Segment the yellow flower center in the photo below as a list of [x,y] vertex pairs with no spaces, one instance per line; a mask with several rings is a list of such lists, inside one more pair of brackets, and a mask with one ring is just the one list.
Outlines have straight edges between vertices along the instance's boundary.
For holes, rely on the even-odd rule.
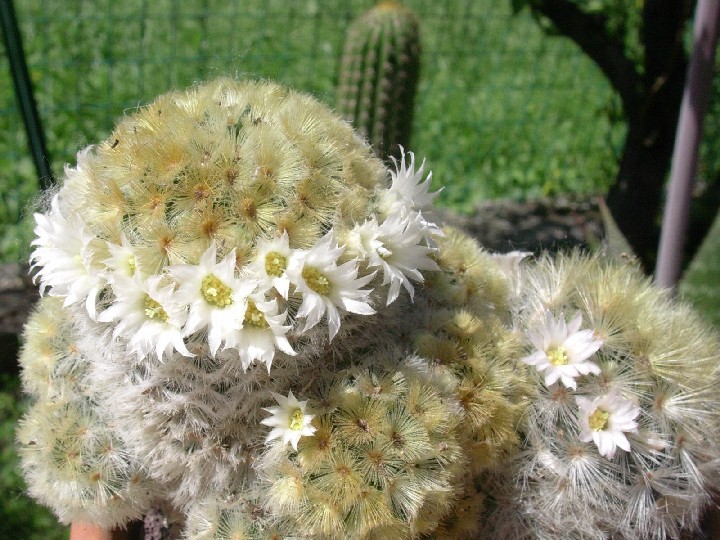
[[567,365],[569,361],[568,358],[567,351],[562,347],[560,346],[555,348],[551,349],[546,353],[549,360],[552,365],[556,366]]
[[136,263],[136,259],[134,255],[130,255],[127,259],[127,266],[129,270],[130,275],[134,275],[136,271],[137,266]]
[[266,254],[265,261],[265,269],[267,274],[272,277],[280,277],[283,273],[287,266],[287,258],[278,252],[271,251]]
[[303,426],[303,411],[299,408],[295,408],[290,418],[290,429],[298,431],[302,430]]
[[226,285],[218,278],[214,274],[209,274],[201,281],[201,294],[208,303],[219,308],[225,308],[229,306],[233,303],[232,294],[232,289]]
[[599,431],[604,430],[607,426],[610,413],[598,408],[589,416],[588,420],[590,428],[595,431]]
[[302,272],[302,276],[309,288],[320,295],[327,296],[331,289],[331,283],[325,275],[318,270],[312,267],[305,266]]
[[251,327],[261,329],[266,329],[270,327],[264,315],[257,307],[254,301],[249,298],[243,322],[243,327]]
[[152,320],[157,319],[163,322],[167,322],[169,318],[166,312],[163,308],[161,304],[146,294],[144,301],[144,311],[147,317]]

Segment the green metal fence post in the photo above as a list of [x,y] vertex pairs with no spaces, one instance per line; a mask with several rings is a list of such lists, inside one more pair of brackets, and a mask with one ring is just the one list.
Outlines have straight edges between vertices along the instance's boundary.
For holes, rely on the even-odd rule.
[[34,97],[32,85],[28,71],[14,7],[12,0],[0,0],[0,20],[3,32],[3,40],[9,62],[15,92],[21,111],[27,135],[29,148],[36,168],[40,184],[43,189],[47,188],[53,184],[53,177],[41,122]]

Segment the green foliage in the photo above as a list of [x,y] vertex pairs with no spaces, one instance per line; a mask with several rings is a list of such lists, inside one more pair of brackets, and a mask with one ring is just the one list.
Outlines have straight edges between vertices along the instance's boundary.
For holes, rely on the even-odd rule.
[[[612,119],[607,112],[613,102],[610,87],[596,66],[568,41],[548,39],[527,11],[512,18],[507,2],[486,7],[487,15],[470,18],[463,24],[450,18],[443,33],[432,32],[428,17],[423,17],[423,49],[427,54],[419,89],[412,148],[419,156],[427,157],[438,186],[445,186],[439,198],[439,204],[461,212],[471,212],[477,203],[487,199],[503,197],[519,198],[556,195],[562,193],[595,193],[605,191],[611,184],[617,170],[617,157],[624,138],[624,125]],[[473,54],[459,54],[428,67],[434,51],[449,49],[448,41],[458,34],[465,36],[461,43]],[[556,89],[563,89],[564,97],[554,97]]]
[[[526,11],[513,18],[508,0],[426,2],[422,0],[408,0],[404,3],[423,21],[423,73],[416,100],[412,149],[419,158],[426,157],[434,175],[435,188],[446,186],[439,198],[440,204],[467,213],[481,200],[494,197],[520,197],[569,192],[596,192],[605,190],[616,173],[616,151],[623,138],[623,126],[609,121],[606,111],[612,92],[597,68],[569,41],[548,39]],[[199,79],[227,75],[247,75],[274,79],[332,102],[346,24],[374,4],[369,0],[303,0],[292,4],[254,0],[243,2],[195,0],[185,2],[128,0],[122,6],[111,0],[66,3],[26,0],[16,6],[55,174],[59,175],[65,163],[75,164],[75,153],[90,142],[103,139],[124,110],[130,110],[169,89],[186,86]],[[0,210],[0,257],[6,261],[27,257],[27,234],[19,239],[17,227],[27,202],[37,188],[31,161],[25,152],[23,131],[8,78],[0,82],[0,187],[4,197],[17,197],[17,202],[0,204],[11,211]],[[4,56],[0,55],[0,70],[8,70]]]
[[714,76],[712,82],[711,96],[703,126],[703,137],[700,146],[696,181],[701,184],[715,184],[720,176],[720,154],[717,142],[720,138],[720,76],[716,75],[720,73],[720,54],[716,50]]
[[689,266],[679,285],[679,292],[686,298],[691,301],[698,310],[709,320],[717,326],[720,326],[720,215],[719,213],[695,257]]
[[400,158],[399,146],[409,148],[420,63],[420,47],[419,22],[412,11],[394,2],[383,2],[353,22],[348,28],[345,46],[341,62],[337,100],[338,111],[359,131],[366,136],[378,156],[386,160],[391,156]]
[[21,399],[18,379],[2,376],[0,395],[0,491],[3,495],[3,502],[0,506],[0,538],[61,540],[68,537],[67,529],[59,524],[49,510],[36,504],[25,493],[26,487],[19,470],[19,464],[15,444],[15,430],[17,420],[26,409],[26,405]]
[[[624,45],[626,54],[638,65],[642,63],[643,51],[641,40],[643,0],[568,0],[572,3],[576,4],[586,12],[602,18],[609,34],[615,39]],[[536,0],[510,0],[513,13],[517,15],[527,6],[531,7],[537,3],[543,3]],[[541,19],[540,24],[550,33],[556,32],[548,22]]]
[[606,26],[610,34],[624,45],[626,55],[634,61],[637,66],[641,65],[643,57],[643,49],[641,41],[643,0],[591,0],[577,2],[589,12],[604,17]]

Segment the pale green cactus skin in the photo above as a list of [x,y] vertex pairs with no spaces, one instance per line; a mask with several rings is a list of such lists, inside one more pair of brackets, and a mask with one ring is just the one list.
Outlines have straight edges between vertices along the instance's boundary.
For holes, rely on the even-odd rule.
[[[211,241],[217,244],[219,258],[234,248],[239,265],[249,257],[259,239],[285,231],[293,248],[309,248],[331,228],[339,235],[367,216],[376,190],[386,183],[387,170],[347,125],[314,99],[270,83],[218,81],[185,91],[167,94],[122,121],[109,138],[89,152],[82,174],[68,176],[62,189],[71,211],[81,213],[96,236],[118,244],[125,238],[136,248],[135,265],[151,275],[172,264],[195,263]],[[163,361],[152,355],[139,364],[126,354],[126,345],[86,320],[86,348],[101,347],[104,353],[97,358],[93,381],[132,446],[160,482],[173,486],[170,498],[181,508],[208,490],[215,490],[252,478],[251,455],[261,447],[266,429],[258,424],[271,391],[283,392],[304,369],[320,377],[329,376],[311,362],[327,342],[320,331],[310,332],[296,343],[298,356],[276,355],[271,374],[264,368],[245,371],[224,352],[191,360]],[[341,332],[351,332],[355,321],[350,315]],[[127,380],[126,386],[118,389],[116,380]],[[361,321],[370,328],[373,320]],[[334,347],[343,347],[339,338]]]
[[439,250],[437,258],[441,271],[429,275],[425,285],[424,295],[416,302],[424,308],[416,310],[420,320],[413,320],[410,333],[414,349],[422,357],[435,360],[437,373],[454,377],[453,391],[464,412],[461,438],[462,446],[469,454],[471,470],[476,474],[499,466],[517,447],[519,440],[516,428],[527,404],[526,372],[516,361],[522,350],[522,342],[511,327],[510,280],[499,268],[492,256],[481,249],[478,243],[460,231],[446,228],[444,237],[438,240]]
[[121,122],[107,140],[95,146],[88,156],[89,179],[72,177],[65,182],[64,193],[72,196],[69,210],[81,213],[96,235],[119,244],[123,235],[134,245],[142,247],[135,264],[151,275],[166,265],[197,261],[212,239],[218,244],[221,258],[230,246],[236,249],[239,262],[248,257],[258,237],[271,236],[278,231],[287,231],[292,247],[309,247],[331,227],[345,228],[366,217],[373,191],[384,183],[387,173],[382,163],[372,157],[360,139],[326,107],[307,96],[270,83],[238,83],[222,79],[187,91],[166,94]]
[[361,133],[366,136],[378,156],[385,160],[399,156],[398,145],[408,148],[412,131],[414,104],[420,69],[420,47],[419,22],[411,10],[393,2],[383,2],[354,21],[348,28],[341,64],[337,97],[337,109]]
[[[344,513],[349,521],[340,529],[357,538],[389,534],[401,538],[432,531],[466,491],[458,467],[469,462],[459,444],[464,413],[455,397],[458,385],[435,384],[443,377],[415,373],[400,364],[412,354],[412,341],[396,341],[413,306],[404,294],[388,306],[383,274],[362,266],[360,275],[375,277],[369,302],[380,309],[372,316],[343,313],[341,329],[330,342],[325,325],[289,334],[296,355],[276,351],[271,366],[241,366],[236,350],[222,349],[210,355],[202,331],[184,338],[191,357],[172,350],[167,354],[129,354],[131,336],[120,334],[93,314],[86,301],[49,297],[27,326],[22,363],[24,385],[37,401],[18,434],[30,490],[64,521],[87,520],[108,526],[120,525],[154,506],[172,504],[179,512],[198,518],[187,526],[186,537],[202,537],[205,523],[243,512],[223,498],[224,510],[207,502],[214,493],[232,493],[263,508],[263,521],[245,523],[259,535],[272,528],[321,536],[330,534],[327,525],[314,522],[317,512]],[[70,227],[56,216],[80,216],[78,244],[84,263],[105,272],[126,272],[137,279],[160,275],[169,267],[196,265],[212,243],[219,259],[234,251],[238,269],[252,261],[259,242],[286,232],[291,249],[310,249],[331,230],[337,239],[352,238],[353,227],[395,207],[404,192],[389,194],[389,171],[344,121],[310,98],[272,84],[218,80],[186,91],[167,94],[122,120],[107,140],[81,153],[76,168],[68,168],[53,210],[60,227]],[[266,499],[286,469],[271,463],[298,463],[297,455],[274,462],[267,457],[278,448],[266,442],[268,428],[260,423],[275,394],[295,393],[313,402],[319,427],[331,425],[337,434],[338,457],[356,451],[339,410],[322,412],[320,395],[342,387],[345,408],[367,402],[382,412],[382,427],[366,441],[367,448],[392,440],[392,429],[415,426],[405,443],[423,452],[392,458],[400,465],[391,475],[363,480],[381,515],[362,517],[366,503],[354,496],[331,510],[326,501],[312,500],[299,514]],[[120,455],[110,488],[101,482],[96,492],[83,488],[81,499],[66,496],[79,481],[57,468],[57,445],[83,460],[73,471],[94,471],[103,461],[103,449],[110,446]],[[403,406],[363,394],[348,378],[352,369],[365,363],[381,377],[395,374],[404,381],[396,394]],[[96,298],[86,292],[100,314],[118,294],[106,281]],[[302,299],[295,288],[282,301],[291,324]],[[334,458],[306,465],[304,477],[314,491],[316,468],[331,469]],[[421,394],[443,414],[427,419],[416,401]],[[408,471],[428,465],[428,478],[407,479]],[[407,489],[392,497],[389,486],[404,482]],[[49,228],[51,218],[38,217],[38,222]],[[440,289],[433,294],[439,302],[447,293]],[[398,347],[395,355],[387,359],[388,347]],[[381,356],[386,359],[382,367],[371,362]],[[318,438],[306,437],[301,450]],[[350,254],[337,264],[353,263]],[[216,526],[213,535],[230,526]],[[431,304],[423,295],[423,310]]]
[[[358,135],[328,108],[309,97],[268,82],[243,82],[221,79],[185,91],[166,94],[122,120],[107,140],[83,152],[77,168],[68,168],[60,192],[65,215],[81,215],[94,251],[92,265],[112,256],[104,246],[109,244],[133,246],[132,267],[150,276],[173,264],[195,264],[212,241],[220,258],[235,250],[238,267],[243,265],[261,238],[272,238],[285,231],[294,249],[309,248],[331,229],[340,237],[374,210],[376,191],[387,186],[388,170]],[[314,362],[328,344],[327,330],[313,329],[294,342],[296,357],[276,353],[271,375],[265,366],[243,371],[236,357],[221,350],[214,358],[188,342],[198,356],[159,359],[154,353],[140,360],[128,352],[127,339],[114,336],[107,326],[91,319],[81,305],[66,305],[51,297],[52,313],[43,308],[27,324],[22,362],[24,387],[38,400],[55,400],[59,394],[71,404],[53,416],[84,406],[112,412],[112,430],[122,435],[123,455],[131,456],[163,487],[162,496],[181,510],[207,492],[253,480],[252,456],[262,450],[267,429],[259,424],[274,392],[286,393],[295,380],[327,380],[331,372]],[[31,491],[53,507],[64,522],[83,517],[102,524],[117,524],[140,515],[148,498],[136,497],[126,515],[108,508],[108,517],[102,517],[102,500],[90,515],[84,509],[85,501],[74,501],[54,493],[40,472],[43,458],[51,469],[53,456],[43,452],[35,427],[44,410],[40,404],[32,410],[20,435]],[[330,349],[341,356],[346,347],[343,337],[356,331],[360,319],[370,336],[377,321],[348,314]],[[106,431],[105,416],[97,413],[93,426]],[[286,308],[297,311],[299,300],[291,297]]]
[[40,300],[28,322],[20,358],[25,388],[37,400],[22,419],[17,434],[22,465],[31,495],[52,509],[62,522],[80,521],[93,522],[109,527],[121,525],[132,519],[138,519],[159,494],[158,486],[150,480],[138,458],[127,447],[109,416],[97,406],[98,396],[87,378],[92,360],[81,350],[79,328],[63,308],[61,298],[46,297]]
[[[297,451],[269,457],[264,471],[269,484],[266,506],[289,521],[295,521],[295,531],[301,536],[329,538],[361,538],[412,537],[435,530],[438,519],[452,506],[456,484],[462,473],[465,460],[455,434],[460,415],[456,404],[424,380],[422,374],[407,368],[401,370],[383,369],[382,352],[376,352],[363,363],[367,366],[354,369],[317,397],[319,415],[315,420],[318,430],[314,436],[302,439]],[[396,361],[391,357],[391,367]]]

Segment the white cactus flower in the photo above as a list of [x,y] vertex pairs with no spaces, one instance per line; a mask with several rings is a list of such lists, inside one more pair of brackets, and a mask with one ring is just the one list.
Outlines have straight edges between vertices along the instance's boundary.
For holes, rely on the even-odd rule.
[[113,275],[120,275],[128,278],[132,278],[138,270],[137,263],[137,259],[132,247],[126,237],[122,234],[121,241],[121,245],[108,242],[107,248],[111,256],[103,261]]
[[521,265],[525,259],[533,255],[532,252],[514,250],[506,253],[496,253],[492,254],[493,260],[497,263],[498,267],[509,280],[514,284],[519,285],[517,281],[520,274],[520,269]]
[[237,349],[244,369],[248,368],[254,361],[259,360],[265,363],[269,372],[277,348],[288,355],[296,355],[285,334],[291,329],[291,325],[284,325],[288,312],[278,313],[278,300],[264,301],[263,295],[253,295],[247,299],[245,312],[241,328],[227,341],[226,345]]
[[315,415],[306,413],[307,401],[299,402],[290,390],[287,397],[272,392],[279,405],[262,409],[272,414],[271,416],[262,420],[261,423],[273,428],[266,438],[266,443],[279,438],[284,445],[290,443],[297,451],[297,444],[302,436],[312,436],[317,429],[310,424]]
[[241,280],[235,277],[236,254],[234,249],[221,261],[217,263],[216,246],[214,241],[202,255],[198,264],[185,264],[168,267],[168,272],[179,284],[177,295],[189,304],[189,313],[184,329],[185,336],[207,327],[210,353],[214,355],[224,341],[231,344],[237,329],[241,328],[247,305],[247,297],[257,288],[257,281],[249,279]]
[[132,279],[118,276],[112,283],[115,300],[113,304],[97,316],[100,322],[118,321],[113,332],[115,336],[119,335],[127,338],[132,352],[142,357],[154,351],[161,361],[166,354],[171,354],[173,349],[185,356],[193,356],[184,343],[182,329],[187,317],[187,304],[183,303],[175,292],[174,282],[161,287],[166,277],[159,275],[151,276],[144,280],[136,273]]
[[376,256],[377,252],[383,249],[383,242],[379,239],[380,235],[380,228],[375,215],[361,224],[356,224],[355,227],[348,232],[345,244],[347,251],[361,261],[368,261],[371,257]]
[[577,384],[575,380],[578,376],[590,374],[600,374],[600,366],[588,360],[602,345],[603,341],[595,336],[592,330],[580,330],[582,323],[582,317],[579,312],[568,325],[562,314],[557,321],[550,311],[546,311],[544,325],[535,331],[528,332],[528,337],[537,350],[521,360],[525,363],[536,367],[540,372],[544,372],[545,384],[549,386],[560,380],[567,388],[577,389]]
[[638,405],[629,400],[622,398],[620,391],[617,389],[609,394],[591,399],[577,395],[576,399],[579,409],[580,440],[584,442],[594,442],[600,454],[608,459],[612,459],[618,447],[627,452],[632,449],[625,433],[637,432],[638,425],[635,420],[641,411]]
[[329,339],[333,339],[340,327],[340,309],[362,315],[373,315],[375,311],[366,300],[372,289],[361,289],[374,278],[374,273],[358,278],[358,263],[354,259],[338,266],[337,262],[345,247],[338,247],[333,239],[332,234],[328,233],[309,250],[297,251],[289,265],[287,271],[291,281],[302,295],[302,302],[296,316],[305,320],[304,332],[318,324],[324,315],[327,316]]
[[283,231],[282,235],[271,240],[262,239],[258,242],[256,255],[254,261],[249,264],[247,268],[257,276],[260,281],[260,286],[273,286],[283,298],[287,299],[290,281],[286,274],[286,270],[291,258],[293,251],[289,246],[289,239],[287,231]]
[[351,239],[355,238],[365,255],[368,267],[382,268],[384,285],[390,284],[387,300],[387,306],[398,298],[401,284],[413,299],[414,288],[410,280],[422,283],[424,279],[420,270],[439,270],[438,264],[429,256],[436,250],[426,244],[427,224],[418,212],[394,213],[379,225],[374,217],[354,229],[351,235]]
[[65,306],[85,301],[86,308],[92,319],[96,318],[96,302],[98,294],[107,283],[103,275],[103,266],[93,259],[96,249],[93,244],[99,241],[88,229],[87,225],[77,213],[66,217],[61,210],[58,195],[51,200],[51,210],[46,214],[34,214],[36,225],[34,232],[37,237],[32,243],[35,248],[30,259],[32,269],[39,269],[33,278],[40,283],[41,295],[50,287],[49,295],[63,297]]
[[[439,193],[429,191],[432,179],[432,172],[429,172],[425,180],[423,180],[425,162],[424,159],[417,171],[415,171],[415,157],[413,152],[405,152],[401,146],[401,159],[399,164],[394,159],[396,171],[391,171],[391,186],[384,197],[381,207],[387,215],[391,215],[394,208],[399,205],[409,209],[421,210],[430,206]],[[410,157],[409,164],[405,161],[408,153]]]

